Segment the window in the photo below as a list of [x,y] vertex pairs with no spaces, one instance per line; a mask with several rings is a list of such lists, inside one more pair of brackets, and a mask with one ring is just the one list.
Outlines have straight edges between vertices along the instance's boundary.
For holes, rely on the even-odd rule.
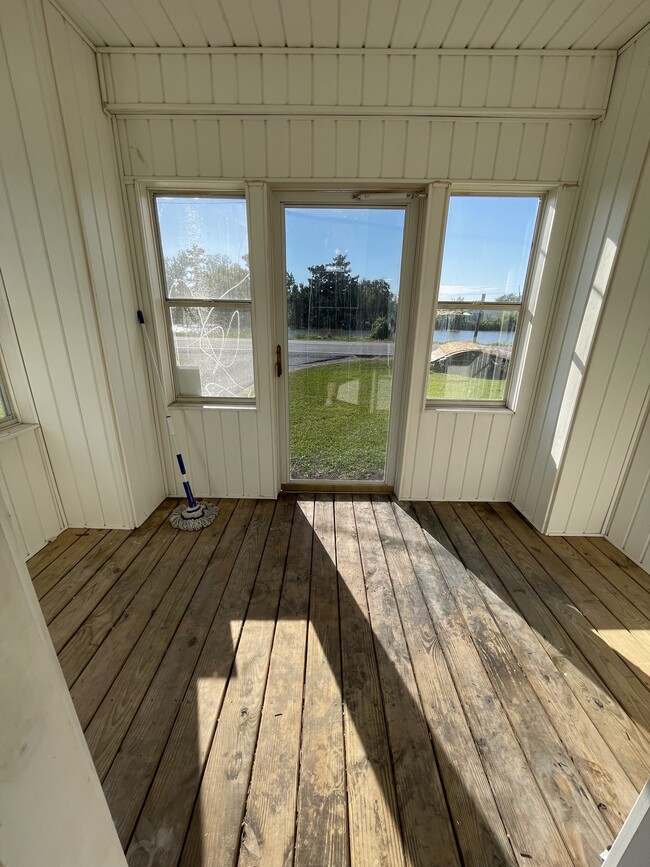
[[12,409],[8,396],[8,392],[5,383],[4,373],[0,365],[0,427],[3,427],[15,423],[17,420]]
[[524,306],[534,237],[541,207],[540,196],[457,194],[450,198],[439,291],[430,358],[427,397],[432,402],[459,402],[501,405],[507,403],[513,356]]
[[164,282],[164,299],[170,340],[176,397],[181,400],[250,402],[255,396],[252,339],[251,292],[249,267],[246,201],[243,197],[157,193],[153,197]]

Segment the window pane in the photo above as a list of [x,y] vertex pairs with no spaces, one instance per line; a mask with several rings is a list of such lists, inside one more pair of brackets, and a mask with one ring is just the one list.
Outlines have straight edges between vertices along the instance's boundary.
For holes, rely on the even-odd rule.
[[9,420],[13,417],[10,409],[6,400],[3,391],[0,385],[0,424]]
[[179,396],[235,398],[254,398],[254,382],[250,306],[240,308],[198,307],[187,306],[170,308],[175,357],[177,386]]
[[248,238],[245,200],[219,197],[186,197],[165,195],[155,197],[165,277],[167,298],[179,299],[224,300],[250,300],[250,281],[248,261]]
[[540,197],[506,196],[465,196],[457,195],[450,198],[442,268],[439,301],[478,301],[517,302],[522,299],[540,201]]
[[503,400],[505,395],[505,385],[519,313],[513,310],[461,310],[447,311],[440,309],[438,313],[432,346],[427,394],[427,398],[451,400]]
[[316,479],[381,481],[385,478],[394,365],[393,361],[405,217],[405,208],[366,208],[355,205],[343,207],[289,207],[285,208],[286,272],[288,331],[288,371],[290,474],[292,480]]

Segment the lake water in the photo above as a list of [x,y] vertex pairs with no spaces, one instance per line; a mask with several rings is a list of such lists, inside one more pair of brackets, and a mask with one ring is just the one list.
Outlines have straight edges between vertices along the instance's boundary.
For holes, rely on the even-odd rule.
[[[444,343],[452,341],[474,341],[474,330],[461,331],[441,330],[435,330],[432,343]],[[485,345],[496,343],[512,343],[514,338],[514,331],[479,331],[476,338],[476,342]]]

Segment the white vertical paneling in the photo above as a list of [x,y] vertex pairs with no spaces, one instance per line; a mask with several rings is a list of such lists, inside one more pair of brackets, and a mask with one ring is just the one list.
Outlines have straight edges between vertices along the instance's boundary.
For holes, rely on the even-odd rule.
[[240,424],[240,413],[232,411],[223,411],[221,415],[221,419],[223,442],[223,447],[227,456],[226,465],[226,479],[227,491],[241,491],[243,496],[245,488],[244,484],[243,461]]
[[[359,131],[359,122],[355,120],[336,120],[336,169],[334,177],[348,177],[353,178],[358,177]],[[319,134],[314,137],[314,143],[318,140]]]
[[435,104],[438,88],[439,64],[439,56],[432,52],[427,52],[416,55],[415,59],[413,77],[413,105],[431,105]]
[[192,101],[200,103],[210,103],[212,99],[211,72],[210,67],[210,59],[209,55],[197,54],[191,54],[186,56],[187,89]]
[[429,122],[422,120],[409,120],[407,124],[404,170],[405,177],[418,177],[423,178],[427,177],[427,171],[430,135],[431,128]]
[[[177,172],[181,177],[197,177],[199,173],[199,157],[196,124],[196,120],[189,118],[176,118],[172,124],[173,150],[175,155]],[[153,135],[150,127],[149,133],[153,144]]]
[[261,56],[254,54],[242,54],[237,56],[236,62],[238,86],[238,97],[237,102],[244,105],[249,104],[260,104],[262,101],[262,71]]
[[438,441],[438,428],[439,414],[421,414],[415,442],[419,445],[416,455],[407,454],[406,460],[418,467],[418,471],[409,482],[409,488],[405,488],[400,494],[401,498],[416,499],[429,499],[431,471],[434,448]]
[[298,55],[289,55],[287,72],[288,82],[288,103],[295,105],[309,105],[312,101],[313,86],[312,82],[313,70],[313,63],[312,56],[300,54]]
[[318,132],[314,139],[313,152],[313,170],[315,177],[337,177],[337,121],[333,119],[319,119]]
[[338,93],[338,64],[336,55],[324,54],[318,54],[313,57],[313,104],[318,105],[335,105]]
[[[462,486],[468,458],[472,445],[472,438],[474,423],[474,413],[453,413],[454,418],[453,428],[450,424],[450,450],[446,464],[445,483],[442,489],[444,499],[458,500],[462,495]],[[446,454],[443,446],[441,458],[443,462]]]
[[[163,177],[174,177],[178,172],[176,140],[174,134],[174,125],[167,117],[152,117],[146,121],[146,126],[143,130],[142,140],[135,146],[136,156],[142,160],[143,152],[147,154],[147,162],[152,166],[153,174]],[[191,156],[199,152],[198,131],[196,147],[189,147]],[[179,154],[181,160],[187,162],[187,155]],[[178,133],[178,141],[182,141],[182,134]],[[148,144],[149,151],[142,151]],[[184,124],[189,123],[184,118]]]
[[[544,61],[540,73],[536,97],[536,104],[541,108],[558,108],[562,98],[568,60],[566,56],[549,56]],[[610,75],[608,69],[605,75]],[[595,79],[599,81],[597,74]]]
[[3,172],[0,184],[0,210],[3,227],[0,240],[4,280],[35,403],[68,522],[78,526],[133,526],[134,517],[127,486],[112,397],[107,379],[70,168],[40,3],[4,5],[0,12],[3,39],[0,82],[3,128],[0,144]]
[[[235,104],[238,98],[237,89],[237,79],[236,58],[234,54],[224,54],[218,53],[210,55],[212,78],[212,100],[218,104]],[[161,62],[165,62],[166,55],[162,55]]]
[[399,119],[389,119],[384,121],[381,176],[387,178],[402,178],[404,174],[404,159],[406,144],[407,121]]
[[491,57],[490,72],[488,81],[486,101],[488,105],[496,105],[507,106],[511,104],[516,64],[516,56],[495,55]]
[[263,102],[268,105],[278,105],[285,104],[289,101],[288,88],[287,59],[285,56],[276,54],[269,54],[262,57],[262,68]]
[[[575,493],[575,483],[590,447],[579,417],[574,418],[604,301],[610,289],[622,293],[623,305],[617,311],[616,294],[612,295],[613,314],[630,305],[635,285],[616,286],[613,274],[621,246],[625,241],[624,231],[640,181],[650,135],[650,35],[645,35],[622,55],[615,77],[609,111],[600,128],[587,171],[575,233],[552,329],[544,369],[526,441],[514,500],[519,509],[539,526],[557,532],[565,532]],[[591,527],[604,519],[603,506],[614,493],[609,481],[609,491],[602,489],[592,518],[585,517]],[[629,370],[640,350],[629,347],[630,357],[623,348],[621,370]],[[596,390],[604,388],[602,382],[585,403],[585,420],[592,414]],[[615,363],[612,344],[604,350],[605,365]],[[596,459],[589,472],[599,474],[603,468]],[[609,446],[599,452],[602,460],[609,461]],[[645,232],[643,218],[638,227],[629,231]],[[606,427],[603,443],[611,436],[611,428]],[[572,446],[571,455],[566,449],[570,441]],[[636,241],[637,269],[639,248]]]
[[479,498],[483,470],[487,462],[491,461],[494,457],[488,451],[488,445],[490,441],[490,436],[494,413],[474,413],[472,439],[463,473],[461,494],[459,498],[466,500],[478,500]]
[[345,105],[361,105],[363,77],[362,71],[363,65],[363,57],[360,55],[341,55],[338,59],[338,64],[337,77],[338,81],[337,104],[342,106]]
[[[457,423],[460,417],[458,413],[452,412],[448,413],[440,412],[438,416],[435,439],[433,445],[427,494],[427,499],[440,500],[444,499],[449,477],[450,466],[454,449],[454,437]],[[462,427],[463,423],[461,418],[459,427]]]
[[461,105],[472,107],[482,107],[486,105],[491,58],[488,56],[470,55],[465,57],[461,95]]
[[187,67],[185,64],[185,55],[181,54],[166,54],[161,64],[162,72],[163,102],[178,103],[188,102],[190,98],[190,94],[187,84]]
[[618,254],[567,445],[551,517],[552,525],[572,534],[601,533],[629,451],[629,445],[634,439],[649,388],[650,353],[650,253],[648,245],[647,215],[650,210],[650,161],[646,158]]
[[94,56],[58,12],[48,6],[46,10],[48,33],[71,163],[72,175],[89,262],[99,327],[116,417],[117,431],[127,470],[127,481],[136,524],[141,523],[156,506],[164,494],[159,457],[156,453],[155,425],[148,386],[142,338],[134,315],[138,305],[130,260],[124,210],[110,121],[101,110]]
[[461,179],[471,179],[476,145],[476,139],[478,124],[459,121],[454,123],[454,130],[451,148],[449,172],[450,177]]
[[387,95],[387,104],[395,106],[409,106],[413,104],[413,85],[414,59],[412,55],[406,55],[396,54],[389,57],[389,71]]
[[226,477],[226,462],[229,458],[224,447],[223,433],[221,419],[222,412],[209,410],[200,413],[202,421],[205,452],[206,456],[208,489],[216,496],[225,496],[228,492]]
[[[160,56],[156,54],[140,53],[135,56],[135,73],[138,84],[138,95],[140,100],[147,103],[153,103],[164,102],[165,98],[162,72],[160,64]],[[52,20],[51,12],[47,19]]]
[[312,154],[312,120],[293,119],[289,123],[289,160],[290,174],[291,178],[311,177],[313,173]]
[[[511,104],[513,108],[529,108],[536,105],[541,72],[541,60],[539,56],[517,55],[512,89]],[[581,108],[584,100],[579,103]]]
[[360,124],[360,152],[359,167],[360,177],[380,178],[381,174],[383,142],[384,121],[377,119],[364,119]]
[[106,98],[110,106],[147,106],[151,111],[163,101],[171,105],[204,106],[211,105],[271,106],[366,107],[386,106],[393,110],[407,108],[492,113],[510,109],[543,114],[579,113],[599,117],[606,105],[615,54],[610,52],[558,55],[535,51],[521,53],[465,52],[341,52],[313,51],[307,54],[287,51],[205,52],[142,52],[130,51],[102,54],[106,83]]
[[444,54],[440,58],[440,71],[438,81],[437,95],[436,104],[441,107],[457,106],[461,104],[461,100],[463,73],[463,59],[461,56]]
[[[501,127],[501,131],[494,169],[495,177],[506,180],[513,180],[516,176],[519,159],[522,147],[525,124],[520,124],[509,122],[504,122]],[[538,134],[543,133],[543,126],[539,125],[537,130]]]
[[545,144],[545,136],[547,125],[543,124],[543,129],[540,129],[540,124],[527,123],[524,129],[515,174],[516,179],[524,179],[529,178],[539,172],[543,152]]
[[22,426],[4,432],[0,437],[0,502],[4,503],[9,511],[7,516],[21,550],[21,555],[26,559],[40,549],[50,540],[56,537],[65,526],[59,511],[56,492],[42,444],[40,432],[36,426]]
[[641,426],[635,449],[632,454],[624,481],[612,515],[611,523],[606,535],[614,544],[639,563],[650,572],[650,416],[646,410],[645,418]]
[[267,176],[267,154],[268,150],[266,140],[266,122],[261,119],[244,119],[243,124],[244,158],[244,163],[246,170],[246,177],[259,178]]
[[[276,178],[285,178],[290,176],[289,126],[285,119],[268,118],[266,122],[267,162],[269,177]],[[332,155],[333,151],[333,120],[332,123]],[[314,157],[316,160],[316,148],[318,143],[315,143],[314,152]]]
[[492,122],[484,122],[478,125],[476,146],[474,156],[474,164],[472,168],[472,177],[476,179],[485,179],[494,177],[496,156],[500,132],[500,124],[496,121]]
[[125,170],[137,177],[291,178],[316,178],[405,179],[420,182],[429,178],[447,178],[461,181],[482,180],[556,183],[577,181],[591,131],[591,121],[486,120],[409,120],[393,117],[384,118],[263,118],[225,116],[218,118],[180,116],[169,118],[130,117],[118,122],[119,138]]
[[245,176],[243,157],[244,152],[243,143],[243,134],[242,121],[238,118],[221,118],[218,123],[218,129],[223,177],[240,179]]

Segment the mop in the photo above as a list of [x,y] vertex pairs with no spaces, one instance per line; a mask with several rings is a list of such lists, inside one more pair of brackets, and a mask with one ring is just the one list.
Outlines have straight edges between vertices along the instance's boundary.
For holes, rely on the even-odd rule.
[[[170,522],[175,529],[195,531],[209,526],[215,519],[218,513],[218,508],[215,504],[204,502],[197,502],[193,494],[184,463],[182,455],[177,448],[173,420],[169,411],[165,408],[165,416],[170,442],[178,464],[187,501],[187,505],[181,504],[172,511],[170,518]],[[151,362],[162,400],[162,405],[166,408],[165,392],[153,348],[145,324],[144,316],[141,310],[137,310],[138,323],[142,326]]]

